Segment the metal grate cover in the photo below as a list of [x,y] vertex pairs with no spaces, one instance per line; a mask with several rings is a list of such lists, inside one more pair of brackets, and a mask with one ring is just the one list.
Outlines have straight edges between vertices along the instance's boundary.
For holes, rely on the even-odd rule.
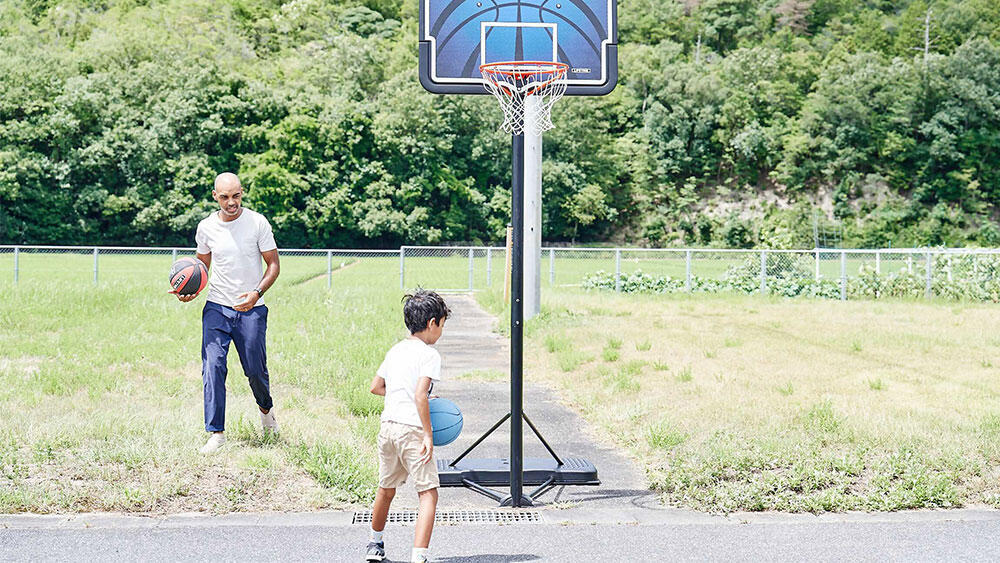
[[[435,523],[452,524],[479,523],[493,523],[506,524],[530,522],[542,522],[538,512],[506,510],[454,510],[452,511],[438,511],[435,515]],[[387,522],[409,524],[415,523],[417,519],[417,511],[413,510],[389,511]],[[352,524],[370,524],[373,518],[370,511],[354,512]]]

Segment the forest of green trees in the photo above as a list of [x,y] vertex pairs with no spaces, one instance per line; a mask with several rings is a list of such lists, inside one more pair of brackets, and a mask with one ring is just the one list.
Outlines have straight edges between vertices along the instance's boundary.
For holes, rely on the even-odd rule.
[[[0,4],[0,243],[190,245],[196,223],[211,210],[211,181],[218,171],[237,171],[247,188],[246,205],[270,216],[281,247],[391,247],[403,244],[500,241],[509,218],[510,138],[497,131],[501,112],[488,96],[433,96],[417,80],[416,0],[3,0]],[[813,225],[842,225],[845,246],[1000,245],[1000,1],[985,0],[619,0],[620,82],[606,98],[564,98],[554,109],[555,128],[544,140],[544,239],[553,242],[731,246],[812,247]]]

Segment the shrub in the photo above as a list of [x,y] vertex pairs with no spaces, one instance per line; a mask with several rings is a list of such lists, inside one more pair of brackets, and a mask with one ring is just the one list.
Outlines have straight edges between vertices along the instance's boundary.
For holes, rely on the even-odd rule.
[[[935,255],[931,270],[931,290],[935,297],[957,300],[1000,302],[1000,255]],[[836,299],[841,298],[841,282],[839,278],[815,278],[812,259],[807,255],[775,254],[768,254],[765,276],[766,291],[770,294],[788,297],[806,297]],[[884,266],[878,272],[872,264],[862,264],[855,275],[848,275],[845,288],[848,297],[854,299],[905,298],[920,298],[926,294],[926,267],[921,256],[919,260],[895,270]],[[729,292],[747,294],[759,293],[761,286],[760,255],[755,253],[741,263],[728,269],[721,280],[691,276],[691,291],[703,293]],[[656,276],[637,270],[621,274],[621,292],[663,294],[687,292],[685,280],[668,276]],[[582,287],[590,289],[615,291],[615,274],[601,270],[584,278]]]

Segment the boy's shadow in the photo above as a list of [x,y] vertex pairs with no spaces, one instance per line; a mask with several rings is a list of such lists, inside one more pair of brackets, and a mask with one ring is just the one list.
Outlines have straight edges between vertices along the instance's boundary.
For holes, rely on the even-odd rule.
[[[519,563],[540,560],[540,557],[530,554],[516,554],[512,555],[504,554],[480,554],[469,556],[455,556],[439,558],[434,558],[433,561],[439,563]],[[383,563],[393,563],[393,560],[385,559]],[[401,560],[395,563],[404,563]]]

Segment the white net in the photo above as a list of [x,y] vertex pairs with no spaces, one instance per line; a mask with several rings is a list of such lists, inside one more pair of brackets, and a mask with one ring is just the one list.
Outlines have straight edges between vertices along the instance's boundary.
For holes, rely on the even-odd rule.
[[542,62],[508,62],[487,64],[480,67],[487,88],[499,102],[504,114],[504,120],[500,128],[514,135],[525,133],[536,135],[553,128],[551,117],[551,108],[565,93],[567,85],[565,80],[568,66],[562,63]]

